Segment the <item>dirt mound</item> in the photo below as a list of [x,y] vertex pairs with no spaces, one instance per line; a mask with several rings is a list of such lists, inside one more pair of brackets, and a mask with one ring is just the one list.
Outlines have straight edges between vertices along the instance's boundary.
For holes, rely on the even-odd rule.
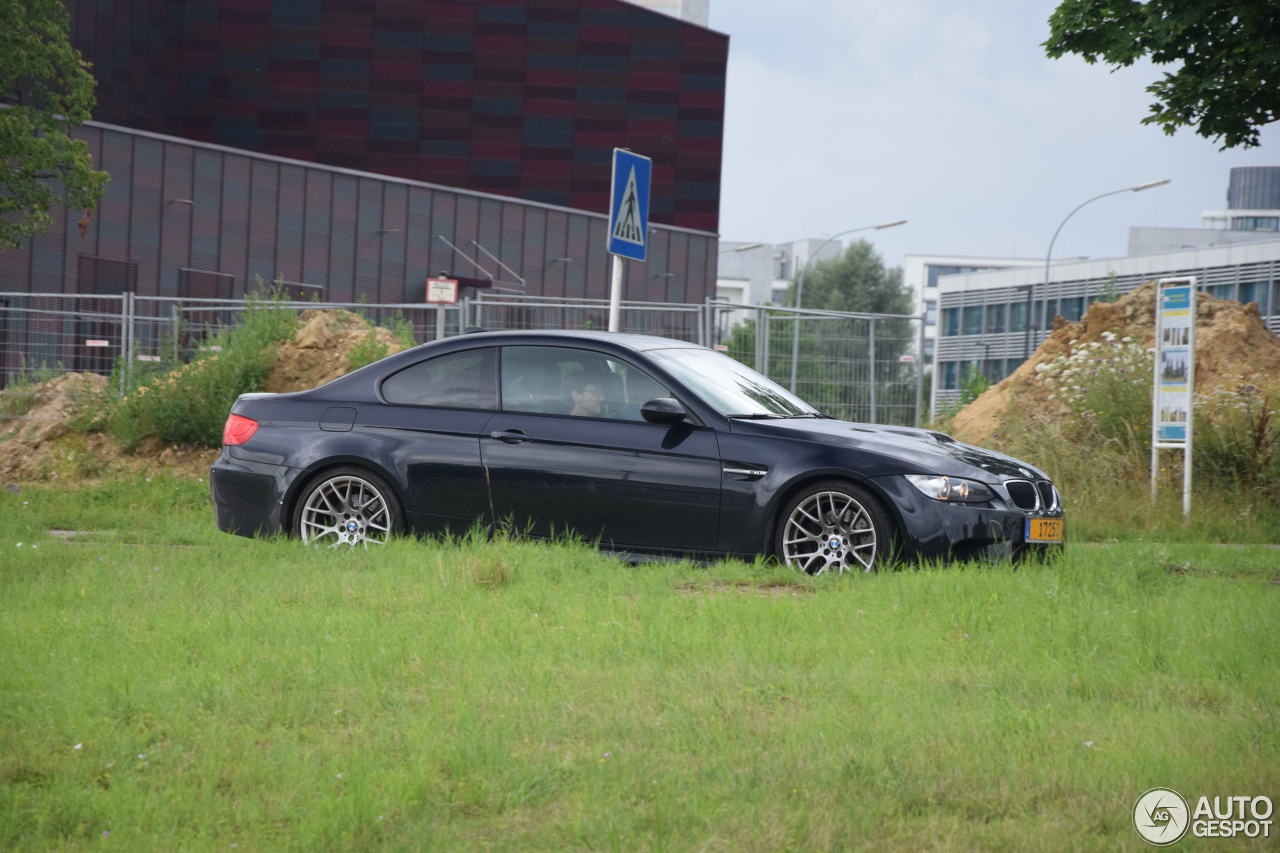
[[403,343],[385,328],[371,325],[360,316],[346,310],[307,310],[299,316],[299,328],[292,339],[278,345],[274,364],[263,390],[271,392],[286,392],[314,388],[350,372],[350,358],[353,352],[360,348],[377,358],[403,350]]
[[[1001,414],[1015,403],[1020,411],[1054,415],[1067,413],[1063,403],[1050,397],[1052,390],[1036,378],[1036,367],[1072,353],[1074,349],[1104,340],[1104,332],[1150,347],[1154,345],[1155,321],[1155,282],[1147,282],[1113,303],[1093,303],[1080,322],[1066,323],[1059,318],[1051,335],[1014,373],[992,387],[955,415],[951,432],[962,441],[979,444],[989,441],[999,428]],[[1198,292],[1197,304],[1195,385],[1197,395],[1232,388],[1245,382],[1268,387],[1280,380],[1280,340],[1263,325],[1256,303],[1244,305]]]
[[13,440],[0,442],[0,482],[58,482],[75,483],[128,474],[139,474],[149,476],[164,474],[202,478],[207,477],[209,467],[220,453],[216,449],[169,445],[154,439],[146,441],[132,454],[126,452],[106,433],[69,433],[38,443]]
[[[106,390],[107,378],[96,374],[68,373],[35,386],[28,391],[35,396],[33,405],[23,417],[0,423],[0,481],[74,481],[130,473],[156,474],[166,472],[203,478],[219,450],[170,445],[154,437],[145,440],[131,453],[126,453],[105,433],[71,433],[72,420],[94,405],[94,397]],[[290,340],[279,344],[263,391],[286,392],[314,388],[349,372],[353,352],[372,360],[403,350],[404,345],[393,333],[346,310],[310,310],[300,314],[298,330]],[[169,373],[167,381],[180,382],[185,372],[196,368],[186,364]]]
[[107,378],[97,374],[71,372],[31,386],[26,392],[33,396],[33,400],[26,413],[13,419],[12,426],[4,425],[7,433],[6,438],[35,443],[48,441],[66,433],[73,418],[92,404],[92,398],[104,390],[107,383]]

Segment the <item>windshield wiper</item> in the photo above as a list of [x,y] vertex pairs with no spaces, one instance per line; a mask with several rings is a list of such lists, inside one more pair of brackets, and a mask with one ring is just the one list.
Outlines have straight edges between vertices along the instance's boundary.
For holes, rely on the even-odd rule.
[[805,418],[826,419],[830,419],[830,416],[820,412],[808,412],[806,413],[800,413],[784,416],[788,418]]
[[774,413],[734,413],[725,415],[727,418],[736,419],[779,419],[787,416]]

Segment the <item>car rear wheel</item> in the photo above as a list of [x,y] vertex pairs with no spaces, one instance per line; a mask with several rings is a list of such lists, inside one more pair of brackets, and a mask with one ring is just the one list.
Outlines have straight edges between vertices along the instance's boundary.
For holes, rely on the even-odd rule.
[[350,466],[325,471],[306,487],[295,511],[293,529],[305,544],[326,545],[330,547],[384,545],[392,533],[398,531],[402,525],[400,505],[391,487],[379,476],[363,469]]
[[876,571],[885,564],[891,550],[892,528],[879,502],[862,487],[842,481],[823,481],[806,488],[785,505],[775,535],[775,554],[783,563],[810,574],[820,574],[825,572]]

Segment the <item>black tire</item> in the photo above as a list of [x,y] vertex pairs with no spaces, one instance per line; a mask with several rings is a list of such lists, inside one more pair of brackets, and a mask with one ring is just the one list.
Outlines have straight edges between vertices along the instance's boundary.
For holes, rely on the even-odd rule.
[[895,552],[894,527],[879,500],[866,489],[853,483],[839,480],[825,480],[808,486],[788,501],[779,515],[774,536],[774,554],[780,562],[811,574],[854,571],[868,572],[877,571],[886,566]]
[[321,472],[309,481],[300,494],[295,506],[291,531],[306,544],[327,545],[331,547],[383,544],[393,535],[404,529],[403,513],[395,492],[383,477],[358,466],[341,466]]

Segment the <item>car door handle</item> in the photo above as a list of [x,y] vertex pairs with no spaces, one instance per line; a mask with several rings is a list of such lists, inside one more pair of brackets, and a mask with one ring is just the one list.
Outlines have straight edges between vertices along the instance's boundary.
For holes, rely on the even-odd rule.
[[493,431],[489,434],[491,438],[500,440],[509,444],[519,444],[530,440],[530,436],[518,429],[500,431]]

